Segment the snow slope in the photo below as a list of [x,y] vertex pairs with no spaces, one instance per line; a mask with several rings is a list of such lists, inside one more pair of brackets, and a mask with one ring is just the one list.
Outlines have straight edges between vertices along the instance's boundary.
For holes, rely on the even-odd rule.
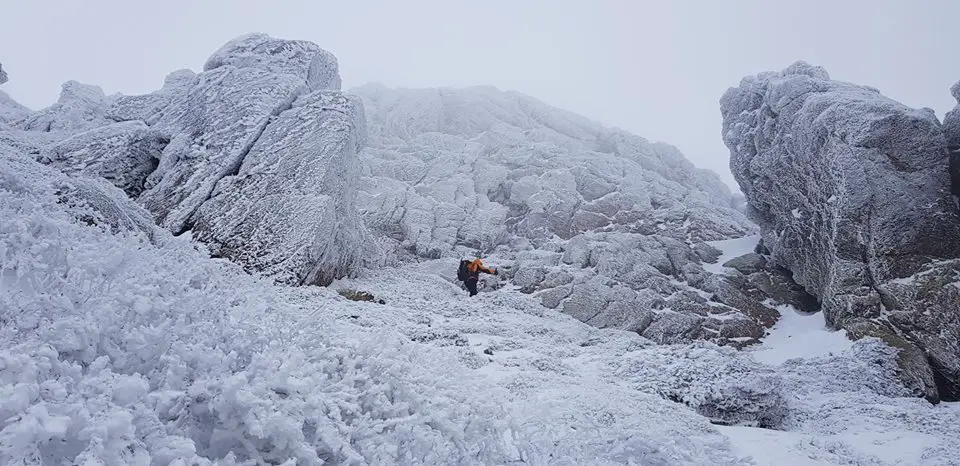
[[[703,414],[722,419],[764,418],[807,439],[831,438],[806,444],[803,451],[837,465],[854,460],[886,465],[883,447],[897,447],[895,434],[915,429],[924,435],[927,464],[948,464],[957,457],[941,447],[958,434],[960,412],[897,395],[889,350],[868,338],[828,360],[791,361],[778,368],[755,363],[746,353],[704,342],[687,345],[657,345],[632,332],[596,328],[544,306],[516,289],[505,288],[470,299],[452,282],[453,260],[436,260],[372,272],[360,278],[335,282],[332,288],[285,288],[247,276],[228,261],[209,259],[190,242],[157,229],[154,243],[139,231],[117,232],[78,220],[71,205],[61,204],[52,189],[23,189],[31,181],[16,170],[0,177],[0,246],[0,395],[0,464],[69,462],[213,464],[320,463],[377,464],[751,464]],[[335,291],[341,287],[371,292],[387,304],[348,301]],[[887,436],[864,453],[849,445],[868,428]]]

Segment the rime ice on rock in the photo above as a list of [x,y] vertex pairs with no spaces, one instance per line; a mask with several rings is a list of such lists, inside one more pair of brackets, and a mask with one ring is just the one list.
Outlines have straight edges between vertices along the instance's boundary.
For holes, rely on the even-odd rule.
[[196,210],[210,195],[215,184],[224,177],[236,173],[247,153],[263,132],[272,118],[288,108],[305,88],[305,82],[296,77],[255,68],[239,68],[225,66],[201,74],[196,85],[178,96],[162,111],[163,115],[153,127],[168,134],[170,142],[163,151],[158,167],[148,180],[152,187],[143,193],[139,199],[155,216],[160,224],[176,233],[189,229],[190,221]]
[[208,59],[204,66],[204,72],[227,66],[242,68],[255,68],[278,74],[285,74],[297,77],[306,82],[310,90],[340,90],[341,84],[337,59],[333,54],[308,41],[301,41],[277,39],[261,33],[255,33],[238,37],[225,44]]
[[220,180],[211,198],[200,207],[194,229],[198,238],[217,245],[215,252],[291,284],[326,284],[359,268],[370,239],[356,211],[357,152],[363,142],[363,108],[359,100],[336,91],[317,91],[298,100],[292,109],[282,113],[269,125],[247,154],[237,174]]
[[112,124],[87,131],[68,138],[43,150],[39,159],[44,163],[50,164],[69,174],[80,173],[105,178],[134,199],[144,190],[147,177],[155,170],[162,150],[168,142],[165,135],[139,121],[131,121]]
[[503,273],[514,278],[525,292],[536,293],[545,304],[599,327],[615,327],[635,331],[658,342],[671,343],[700,338],[735,344],[755,341],[771,323],[768,309],[757,312],[736,310],[721,301],[749,301],[725,282],[714,280],[698,265],[703,242],[751,234],[753,226],[734,208],[731,193],[714,173],[695,168],[676,148],[613,129],[544,104],[528,96],[487,87],[460,89],[389,89],[373,84],[354,89],[365,101],[371,144],[361,154],[363,165],[360,208],[369,227],[392,241],[397,251],[430,258],[468,253],[470,249],[494,250],[517,263],[515,271]]
[[[827,323],[848,329],[854,336],[877,335],[902,349],[901,362],[909,385],[933,401],[940,397],[960,399],[960,289],[949,284],[955,281],[956,263],[939,261],[960,257],[960,220],[951,193],[945,137],[933,111],[911,109],[881,95],[878,90],[830,80],[824,69],[799,62],[779,73],[766,73],[742,79],[739,87],[730,89],[721,100],[724,140],[731,152],[731,167],[746,196],[752,216],[761,226],[764,245],[771,250],[774,261],[792,271],[794,279],[823,302]],[[944,382],[934,383],[934,374]]]
[[104,125],[109,122],[105,117],[106,108],[112,102],[113,96],[109,97],[105,96],[101,88],[97,86],[84,84],[74,81],[68,81],[62,85],[61,93],[57,102],[51,106],[33,113],[19,122],[18,126],[23,130],[30,131],[51,132],[61,134],[65,137],[77,132]]

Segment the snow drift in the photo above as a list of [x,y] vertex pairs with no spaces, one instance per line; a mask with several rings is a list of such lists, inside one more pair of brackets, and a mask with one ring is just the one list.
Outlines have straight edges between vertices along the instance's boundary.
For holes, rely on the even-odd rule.
[[731,167],[748,200],[749,212],[761,227],[765,246],[771,251],[773,260],[792,271],[794,279],[821,300],[828,324],[848,329],[854,336],[875,335],[900,348],[905,381],[931,401],[960,398],[960,289],[955,285],[960,262],[948,260],[960,257],[960,217],[952,197],[944,133],[932,110],[914,110],[882,96],[877,90],[831,80],[824,69],[799,62],[779,73],[766,73],[744,79],[737,88],[730,89],[721,100],[724,140],[731,152]]

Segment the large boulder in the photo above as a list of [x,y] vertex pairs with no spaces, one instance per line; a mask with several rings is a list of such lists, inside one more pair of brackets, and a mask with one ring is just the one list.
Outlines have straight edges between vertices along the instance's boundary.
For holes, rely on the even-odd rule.
[[[959,397],[960,372],[955,372],[960,355],[956,334],[960,321],[960,306],[947,306],[954,298],[953,284],[937,282],[932,288],[921,285],[918,275],[951,276],[937,260],[960,257],[960,217],[951,195],[946,142],[940,125],[931,109],[915,110],[884,97],[875,89],[830,80],[825,70],[799,61],[782,72],[743,78],[739,87],[728,90],[721,100],[724,140],[731,152],[731,168],[746,197],[750,214],[760,225],[764,243],[776,264],[791,270],[793,278],[821,301],[827,323],[837,327],[857,327],[850,333],[884,337],[863,331],[862,318],[879,321],[902,340],[906,351],[916,355],[918,347],[930,360],[939,385],[939,394],[926,364],[904,365],[904,379],[924,381],[918,390],[930,400]],[[910,299],[922,292],[927,302],[938,303],[943,311],[932,316]]]
[[219,180],[210,199],[202,204],[197,213],[194,231],[197,238],[212,244],[214,252],[272,276],[285,283],[328,285],[333,279],[342,278],[359,267],[370,240],[356,210],[357,152],[362,145],[364,120],[362,104],[357,99],[337,91],[317,91],[302,98],[268,125],[245,157],[237,173]]
[[[288,284],[325,284],[355,271],[364,259],[376,258],[376,251],[356,211],[357,153],[364,140],[364,113],[359,100],[339,92],[340,80],[335,56],[309,42],[277,39],[263,34],[249,34],[229,41],[209,58],[200,74],[184,69],[168,75],[161,89],[149,95],[117,97],[106,111],[110,119],[127,122],[151,148],[161,145],[159,156],[126,144],[131,151],[118,157],[137,169],[128,171],[128,177],[139,182],[148,170],[142,193],[131,192],[151,212],[159,224],[178,234],[192,229],[195,237],[208,243],[213,254],[232,259],[252,271],[259,271]],[[83,165],[84,153],[73,152],[62,157]],[[109,158],[99,154],[101,165]],[[128,139],[138,134],[125,132]]]
[[226,66],[238,68],[253,68],[265,70],[274,73],[296,76],[304,81],[312,91],[324,89],[329,90],[340,90],[341,84],[337,59],[333,54],[308,41],[277,39],[261,33],[254,33],[238,37],[225,44],[208,59],[204,66],[204,72]]

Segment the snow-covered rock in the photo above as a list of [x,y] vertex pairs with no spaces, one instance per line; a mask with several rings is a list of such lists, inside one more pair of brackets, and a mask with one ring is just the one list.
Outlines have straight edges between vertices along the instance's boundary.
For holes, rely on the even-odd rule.
[[294,76],[306,82],[311,91],[322,90],[340,90],[341,84],[337,59],[333,54],[308,41],[277,39],[261,33],[242,35],[228,42],[211,56],[205,64],[203,70],[208,71],[225,66],[231,66],[237,68],[253,68],[265,70],[274,73]]
[[197,74],[187,69],[183,69],[172,72],[165,78],[162,88],[149,94],[129,96],[123,95],[118,96],[106,110],[106,117],[115,121],[123,121],[140,120],[149,125],[154,125],[162,118],[168,109],[177,109],[171,105],[176,100],[182,99],[190,89],[198,83]]
[[75,176],[67,176],[54,168],[38,163],[15,147],[11,147],[0,140],[0,188],[10,195],[19,196],[38,196],[55,197],[56,201],[62,208],[76,219],[90,225],[98,226],[107,231],[142,233],[148,240],[153,240],[157,231],[150,214],[128,197],[124,193],[101,178],[81,175]]
[[540,297],[543,303],[597,326],[630,329],[662,343],[702,338],[745,344],[763,334],[766,322],[716,301],[703,288],[708,275],[698,264],[712,253],[704,242],[752,234],[754,226],[733,207],[734,197],[714,173],[695,168],[676,148],[607,127],[520,94],[483,87],[460,89],[388,89],[379,85],[367,85],[351,90],[364,98],[371,144],[361,154],[363,176],[359,205],[367,224],[375,232],[392,240],[397,250],[428,258],[453,257],[480,251],[495,251],[493,260],[512,265],[499,276]]
[[223,178],[236,173],[250,149],[264,131],[273,117],[288,109],[305,88],[305,82],[299,78],[255,68],[239,68],[225,66],[200,74],[197,84],[173,100],[153,127],[167,134],[170,139],[161,156],[158,167],[147,182],[152,186],[141,195],[139,201],[154,214],[160,224],[177,234],[189,229],[191,218],[202,203],[208,199],[216,183]]
[[6,83],[8,80],[8,74],[3,70],[2,65],[1,63],[0,65],[0,84]]
[[[770,72],[742,79],[739,87],[730,89],[721,100],[724,140],[731,152],[731,168],[748,201],[750,214],[760,224],[764,242],[776,263],[791,270],[794,279],[822,301],[826,321],[833,326],[864,328],[856,322],[875,319],[894,327],[880,336],[894,335],[907,353],[926,354],[934,371],[920,357],[903,366],[910,386],[931,400],[944,399],[960,399],[960,309],[953,266],[935,260],[960,257],[960,217],[950,191],[946,142],[940,125],[931,109],[915,110],[888,99],[874,89],[831,80],[824,69],[799,62],[778,73]],[[919,293],[942,312],[933,312],[914,301]],[[937,277],[925,287],[923,277]]]
[[69,81],[63,84],[59,98],[55,104],[31,114],[15,123],[21,129],[28,131],[36,131],[52,133],[60,138],[67,137],[77,132],[105,125],[110,122],[105,116],[107,107],[111,104],[115,96],[106,97],[99,86],[84,84],[74,81]]
[[[86,166],[92,157],[102,164],[89,170],[104,172],[125,165],[133,167],[119,185],[143,185],[142,192],[129,192],[150,211],[159,224],[177,234],[196,228],[195,237],[210,243],[212,252],[287,283],[323,283],[354,272],[365,259],[375,263],[378,251],[356,212],[356,153],[364,141],[362,104],[336,90],[341,85],[335,56],[309,42],[280,40],[263,34],[250,34],[230,41],[210,57],[200,74],[184,69],[168,75],[161,90],[143,96],[117,96],[106,109],[107,118],[125,123],[98,129],[106,133],[137,127],[138,133],[124,133],[126,138],[147,138],[151,151],[141,150],[132,141],[91,154],[80,150],[69,140],[48,151],[63,153],[61,166]],[[158,157],[152,151],[154,147],[162,149]]]
[[358,178],[356,153],[362,145],[365,125],[362,105],[357,98],[335,91],[317,91],[299,99],[291,109],[280,114],[267,127],[244,158],[238,172],[219,181],[210,199],[203,203],[198,211],[193,229],[197,239],[213,244],[213,252],[291,284],[326,284],[359,269],[371,240],[358,214],[355,201]]
[[66,173],[84,173],[91,176],[98,176],[106,179],[135,199],[146,187],[147,177],[156,169],[163,149],[169,141],[163,133],[147,126],[142,121],[129,121],[104,126],[80,133],[43,149],[39,159],[43,163],[54,166]]
[[17,102],[4,92],[0,90],[0,123],[10,123],[22,119],[31,113],[31,110]]
[[948,149],[950,152],[950,161],[949,168],[951,180],[952,193],[956,196],[960,196],[960,82],[956,82],[950,89],[952,95],[958,101],[958,105],[944,115],[943,129],[947,142]]

